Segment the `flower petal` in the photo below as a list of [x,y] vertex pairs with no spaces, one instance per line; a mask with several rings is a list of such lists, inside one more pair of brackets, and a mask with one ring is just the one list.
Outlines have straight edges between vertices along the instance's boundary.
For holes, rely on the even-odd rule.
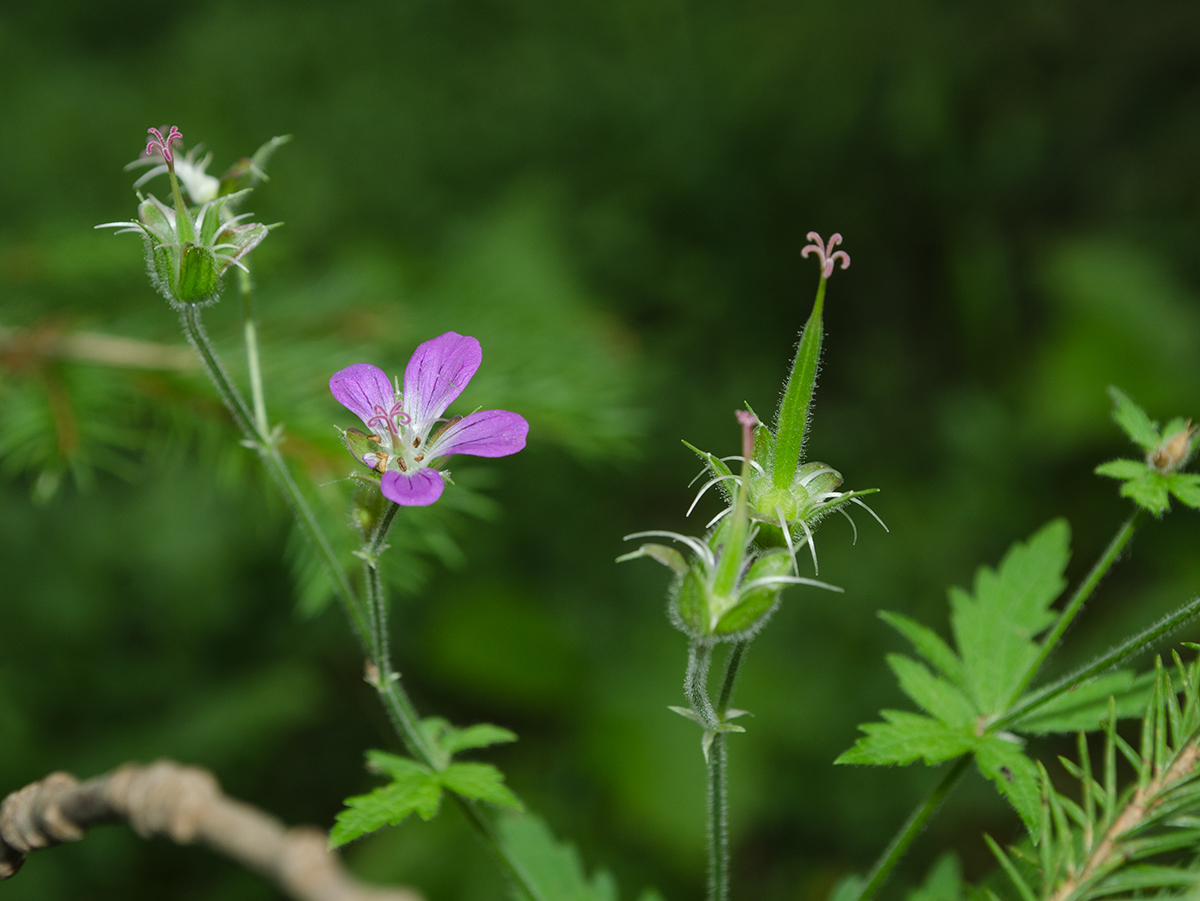
[[403,397],[404,410],[418,428],[442,415],[453,400],[457,398],[479,368],[482,358],[482,350],[478,340],[451,331],[423,343],[416,349],[405,370]]
[[388,411],[395,403],[394,389],[386,374],[379,367],[366,363],[359,363],[341,370],[333,375],[330,380],[330,390],[337,401],[356,414],[370,428],[368,421],[374,415],[376,405]]
[[428,506],[438,500],[444,489],[444,482],[438,471],[429,469],[422,469],[412,475],[391,471],[384,473],[381,482],[381,489],[384,496],[398,504],[406,506]]
[[426,453],[430,458],[447,456],[454,454],[465,454],[486,457],[498,457],[513,454],[525,448],[529,425],[521,415],[507,411],[489,410],[475,412],[452,424],[432,442]]

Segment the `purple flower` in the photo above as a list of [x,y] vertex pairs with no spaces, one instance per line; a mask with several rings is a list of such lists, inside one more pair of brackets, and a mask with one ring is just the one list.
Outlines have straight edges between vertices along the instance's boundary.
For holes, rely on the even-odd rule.
[[457,453],[493,458],[512,454],[524,449],[529,425],[521,415],[506,411],[476,411],[464,417],[442,418],[445,411],[467,385],[481,364],[482,352],[478,339],[449,332],[419,345],[406,367],[402,393],[397,390],[384,372],[372,364],[358,363],[333,374],[329,386],[335,398],[362,420],[372,434],[366,435],[349,429],[359,440],[347,440],[352,451],[364,464],[382,473],[381,490],[386,497],[400,505],[425,506],[434,503],[445,489],[442,474],[432,466],[441,459]]

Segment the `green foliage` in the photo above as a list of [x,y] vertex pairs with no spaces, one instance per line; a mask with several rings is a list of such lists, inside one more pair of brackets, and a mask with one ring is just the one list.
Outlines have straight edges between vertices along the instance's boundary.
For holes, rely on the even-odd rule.
[[[499,822],[499,834],[505,850],[511,855],[537,888],[538,896],[534,901],[619,901],[617,883],[609,872],[599,869],[589,879],[574,845],[557,840],[543,820],[532,814],[503,817]],[[655,889],[645,889],[639,897],[639,901],[663,901]],[[513,896],[516,901],[525,901],[524,896],[514,890]]]
[[[1198,662],[1185,665],[1176,653],[1174,675],[1157,660],[1152,679],[1153,696],[1143,710],[1140,747],[1136,752],[1116,731],[1117,713],[1113,706],[1105,723],[1101,771],[1093,776],[1091,749],[1084,733],[1079,732],[1077,760],[1060,758],[1064,767],[1080,784],[1078,793],[1062,794],[1055,788],[1045,767],[1039,771],[1040,831],[1030,831],[1035,843],[1042,839],[1035,855],[1026,843],[1005,851],[989,838],[989,844],[1021,899],[1040,897],[1063,901],[1085,901],[1130,892],[1147,893],[1197,885],[1200,875],[1191,860],[1200,839],[1200,699],[1198,695]],[[1132,766],[1134,775],[1118,793],[1118,754]]]
[[[951,623],[957,648],[952,650],[934,631],[896,613],[881,613],[882,618],[905,636],[936,672],[907,656],[892,654],[887,658],[902,690],[926,715],[885,709],[882,722],[861,725],[864,736],[836,762],[846,764],[907,764],[920,759],[929,766],[972,752],[978,769],[1019,812],[1027,827],[1036,834],[1039,820],[1038,776],[1035,764],[1023,753],[1021,739],[996,727],[1032,679],[1043,648],[1035,639],[1056,619],[1050,607],[1065,587],[1064,571],[1069,559],[1069,529],[1063,520],[1054,520],[1025,541],[1013,544],[996,569],[984,566],[977,571],[973,592],[950,589]],[[1135,715],[1144,703],[1146,682],[1136,683],[1132,675],[1122,671],[1067,689],[1008,726],[1012,731],[1036,734],[1098,728],[1113,694],[1121,696],[1120,714]]]
[[1102,464],[1095,469],[1096,474],[1122,481],[1120,493],[1157,517],[1169,509],[1169,499],[1172,495],[1187,506],[1200,509],[1200,475],[1178,471],[1192,455],[1195,445],[1195,431],[1187,420],[1173,418],[1161,431],[1157,422],[1152,421],[1143,409],[1117,388],[1111,386],[1109,390],[1114,402],[1113,418],[1135,444],[1146,452],[1146,462],[1127,459],[1118,459]]
[[[523,809],[520,800],[505,786],[502,773],[493,765],[481,763],[450,763],[442,769],[435,770],[408,758],[370,749],[366,754],[370,770],[391,777],[389,783],[366,794],[345,799],[346,808],[338,814],[328,842],[331,848],[339,847],[386,825],[398,825],[414,812],[428,822],[439,810],[444,788],[467,799],[481,801],[518,810]],[[462,747],[479,747],[499,741],[511,741],[511,733],[493,726],[483,725],[461,730],[451,730],[462,740],[481,742]]]

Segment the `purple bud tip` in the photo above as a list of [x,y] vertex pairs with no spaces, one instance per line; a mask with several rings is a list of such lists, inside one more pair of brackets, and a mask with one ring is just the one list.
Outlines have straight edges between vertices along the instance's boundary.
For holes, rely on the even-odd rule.
[[801,252],[802,257],[806,258],[812,253],[816,253],[822,268],[822,278],[827,279],[832,275],[836,263],[840,262],[842,270],[847,269],[851,263],[847,252],[840,250],[834,252],[834,248],[843,241],[841,233],[834,233],[827,243],[823,243],[820,234],[816,232],[809,232],[806,237],[810,243]]
[[171,126],[168,135],[164,138],[161,132],[157,129],[152,127],[148,129],[148,133],[151,137],[147,144],[145,153],[148,157],[158,151],[168,165],[173,165],[173,156],[171,145],[177,140],[181,141],[183,137],[176,126]]

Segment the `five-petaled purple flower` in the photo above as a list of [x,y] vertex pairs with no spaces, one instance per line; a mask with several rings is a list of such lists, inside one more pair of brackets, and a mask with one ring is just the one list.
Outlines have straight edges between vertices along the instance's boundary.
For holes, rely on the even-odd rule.
[[442,418],[447,408],[460,394],[481,365],[482,352],[479,340],[450,331],[420,345],[409,361],[404,374],[403,391],[399,392],[381,369],[368,363],[355,364],[332,375],[329,388],[337,400],[361,419],[372,434],[358,434],[357,451],[354,443],[347,441],[364,465],[382,473],[381,490],[393,502],[408,506],[424,506],[434,503],[445,489],[442,474],[431,465],[455,453],[498,458],[524,449],[529,423],[517,413],[496,410],[476,411],[464,417]]

